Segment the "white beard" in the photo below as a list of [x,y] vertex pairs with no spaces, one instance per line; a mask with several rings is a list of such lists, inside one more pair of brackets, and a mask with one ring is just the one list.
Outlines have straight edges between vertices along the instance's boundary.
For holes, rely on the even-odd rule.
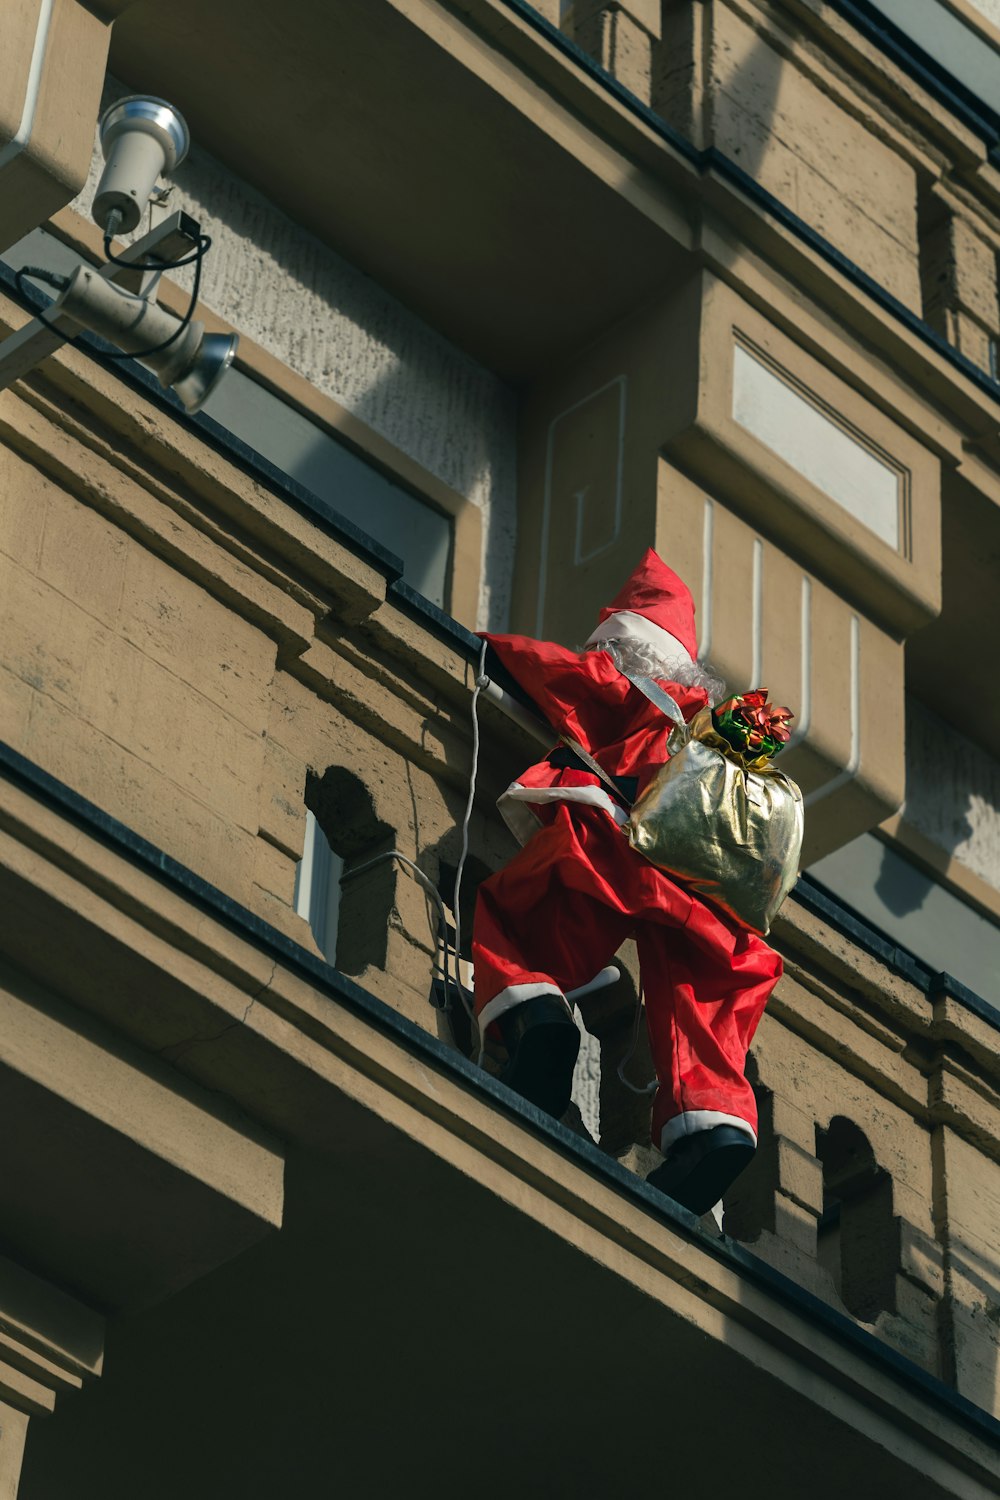
[[726,683],[706,664],[683,657],[667,657],[660,654],[652,644],[629,636],[605,638],[584,649],[591,650],[602,650],[610,653],[612,647],[625,671],[656,679],[664,679],[682,686],[701,687],[707,692],[710,706],[715,706],[727,696]]

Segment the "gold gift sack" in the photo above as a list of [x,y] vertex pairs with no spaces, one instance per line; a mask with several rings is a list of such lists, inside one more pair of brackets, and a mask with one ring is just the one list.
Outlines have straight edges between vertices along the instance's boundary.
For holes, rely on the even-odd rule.
[[722,908],[747,927],[763,936],[797,878],[803,831],[803,806],[800,788],[763,757],[752,761],[734,751],[712,726],[711,711],[705,708],[693,719],[686,741],[661,769],[633,807],[627,831],[631,845],[658,866]]

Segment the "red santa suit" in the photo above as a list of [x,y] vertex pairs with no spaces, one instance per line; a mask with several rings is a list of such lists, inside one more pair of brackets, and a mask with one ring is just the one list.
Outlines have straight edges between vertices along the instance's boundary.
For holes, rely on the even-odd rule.
[[[629,936],[637,940],[651,1048],[659,1084],[653,1106],[652,1139],[664,1153],[682,1137],[723,1124],[736,1126],[756,1140],[757,1107],[744,1073],[746,1053],[769,995],[782,972],[781,958],[761,939],[632,850],[622,831],[628,813],[596,776],[562,748],[526,771],[500,799],[501,812],[524,847],[506,867],[479,887],[473,935],[476,1010],[481,1029],[524,1001],[540,995],[560,996],[590,981]],[[668,755],[669,720],[617,668],[607,651],[576,651],[517,635],[486,635],[497,659],[558,733],[579,742],[613,778],[630,778],[629,801],[641,792]],[[590,643],[609,636],[638,637],[654,645],[664,659],[695,657],[694,608],[687,586],[650,550],[614,602],[605,608]],[[705,689],[659,679],[689,721],[708,702]]]

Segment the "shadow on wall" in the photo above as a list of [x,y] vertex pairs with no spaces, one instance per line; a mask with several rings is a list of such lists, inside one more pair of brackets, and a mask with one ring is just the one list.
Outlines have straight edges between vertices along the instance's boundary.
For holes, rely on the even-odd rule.
[[[490,541],[486,556],[486,599],[493,599],[494,628],[503,621],[508,599],[515,518],[515,394],[494,375],[467,356],[366,274],[277,210],[269,201],[196,148],[174,176],[182,199],[216,241],[215,254],[206,260],[204,300],[295,371],[483,511]],[[392,532],[377,538],[393,548]]]
[[321,776],[310,770],[306,780],[305,800],[330,848],[344,863],[336,951],[336,967],[349,976],[363,975],[369,967],[383,968],[386,960],[389,922],[394,900],[394,872],[392,862],[384,860],[354,879],[348,879],[354,869],[389,851],[395,842],[393,828],[378,817],[370,791],[358,777],[345,767],[331,766]]
[[[654,46],[650,102],[654,111],[700,149],[715,145],[753,178],[762,180],[766,156],[775,146],[774,129],[785,61],[765,39],[755,32],[735,67],[748,99],[738,100],[727,94],[724,116],[718,107],[723,65],[733,44],[732,37],[720,41],[710,8],[692,4],[687,0],[665,0],[662,9],[662,40]],[[802,33],[796,19],[783,11],[782,26],[796,41]]]
[[923,872],[894,856],[888,847],[883,847],[878,875],[874,888],[876,894],[885,907],[895,916],[902,917],[919,911],[925,904],[932,886]]
[[845,1116],[834,1116],[827,1130],[816,1125],[816,1156],[823,1168],[823,1213],[818,1225],[817,1260],[829,1273],[845,1308],[860,1321],[873,1324],[882,1311],[896,1312],[896,1276],[899,1260],[899,1229],[893,1210],[893,1185],[891,1175],[877,1163],[872,1146],[862,1130]]
[[906,748],[907,788],[904,814],[908,823],[939,847],[989,883],[1000,887],[1000,764],[989,753],[953,727],[945,718],[908,694],[906,706]]
[[[906,801],[902,812],[907,823],[937,847],[994,886],[1000,883],[1000,769],[990,756],[934,712],[908,695],[906,705]],[[900,917],[922,909],[932,887],[925,874],[884,849],[875,891],[890,912]]]
[[[254,188],[196,145],[173,176],[174,192],[167,207],[182,208],[196,217],[215,243],[204,265],[203,302],[483,511],[489,539],[484,596],[494,629],[503,626],[508,608],[516,502],[516,395],[492,373],[460,350],[371,277],[290,218]],[[87,218],[104,160],[97,146],[86,186],[71,207]],[[102,98],[102,110],[130,90],[109,77]]]
[[[887,846],[882,846],[879,871],[874,888],[875,893],[889,912],[898,917],[905,917],[921,910],[935,888],[935,883],[919,868],[903,860]],[[960,837],[956,827],[955,841],[950,852],[975,831],[971,818],[964,818],[961,824],[965,831]]]

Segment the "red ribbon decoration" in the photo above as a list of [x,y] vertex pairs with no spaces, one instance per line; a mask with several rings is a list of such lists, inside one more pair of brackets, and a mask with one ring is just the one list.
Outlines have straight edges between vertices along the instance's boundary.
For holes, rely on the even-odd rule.
[[788,742],[791,733],[786,724],[795,716],[787,707],[771,705],[767,701],[767,689],[760,689],[751,691],[727,701],[715,711],[720,715],[729,713],[746,728],[749,749],[756,750],[762,746],[765,736],[781,743]]

